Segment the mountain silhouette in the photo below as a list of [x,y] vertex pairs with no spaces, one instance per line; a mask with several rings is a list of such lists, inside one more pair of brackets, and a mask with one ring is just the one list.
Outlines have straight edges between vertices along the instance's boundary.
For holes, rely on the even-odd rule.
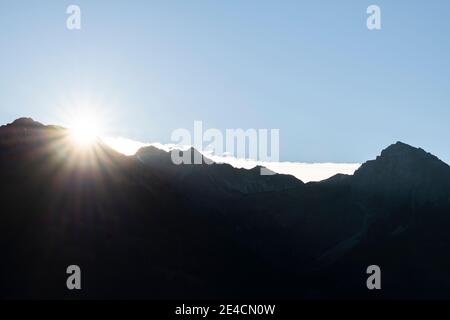
[[[375,160],[367,161],[352,175],[338,175],[320,182],[304,183],[288,175],[261,176],[259,167],[250,170],[234,168],[226,164],[212,163],[194,149],[183,151],[202,159],[202,164],[174,164],[169,153],[154,147],[146,147],[129,157],[119,154],[100,141],[82,150],[73,144],[66,129],[56,126],[46,126],[25,117],[0,128],[0,191],[3,199],[0,217],[0,298],[82,298],[208,299],[221,298],[396,298],[450,298],[450,259],[447,252],[450,246],[450,166],[421,149],[398,142],[385,149]],[[78,264],[82,270],[82,291],[69,291],[66,287],[66,267]],[[379,265],[382,271],[382,290],[369,291],[366,286],[368,265]]]
[[419,148],[415,148],[401,142],[397,142],[384,150],[376,160],[366,162],[354,173],[355,184],[362,188],[368,188],[371,192],[384,193],[386,197],[392,194],[405,196],[412,195],[416,201],[438,201],[442,196],[444,201],[447,196],[450,189],[450,167],[436,157]]
[[[155,172],[159,172],[164,176],[169,177],[181,187],[184,193],[191,194],[208,194],[211,196],[220,196],[231,195],[235,193],[246,194],[284,190],[296,187],[304,183],[292,176],[279,174],[267,175],[261,175],[261,167],[259,166],[249,170],[245,169],[237,169],[228,164],[218,164],[209,159],[193,148],[183,151],[179,151],[180,158],[186,153],[191,165],[178,165],[173,162],[171,158],[171,153],[150,146],[139,149],[135,156]],[[195,158],[199,159],[198,164],[195,164]]]

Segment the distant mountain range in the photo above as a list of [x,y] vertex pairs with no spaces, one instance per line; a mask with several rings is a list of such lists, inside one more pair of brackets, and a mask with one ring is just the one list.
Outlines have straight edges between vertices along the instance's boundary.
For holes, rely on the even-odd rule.
[[[304,183],[289,175],[260,176],[260,169],[237,169],[227,164],[173,165],[168,152],[147,146],[130,157],[119,154],[100,141],[83,151],[68,141],[68,130],[55,126],[45,126],[30,119],[23,118],[0,128],[0,192],[2,199],[0,218],[0,298],[147,298],[151,299],[224,298],[277,298],[314,299],[337,298],[450,298],[450,167],[426,151],[398,142],[386,148],[375,160],[367,161],[352,175],[338,175],[320,182]],[[82,268],[82,291],[69,291],[66,287],[66,267],[73,264]],[[382,290],[369,291],[366,286],[366,267],[378,264],[382,271]]]

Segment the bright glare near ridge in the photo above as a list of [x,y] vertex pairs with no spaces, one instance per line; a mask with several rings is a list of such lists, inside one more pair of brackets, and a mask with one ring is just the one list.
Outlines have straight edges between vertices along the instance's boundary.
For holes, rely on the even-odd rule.
[[93,144],[102,134],[102,125],[99,120],[93,112],[85,111],[80,114],[76,115],[72,121],[69,127],[71,137],[76,144],[80,146],[85,147]]

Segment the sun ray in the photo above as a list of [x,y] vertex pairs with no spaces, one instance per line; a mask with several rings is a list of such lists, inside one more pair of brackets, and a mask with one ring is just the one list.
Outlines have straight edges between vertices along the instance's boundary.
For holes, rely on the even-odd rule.
[[70,134],[73,141],[79,146],[84,147],[91,145],[97,141],[102,134],[101,125],[100,121],[97,118],[94,113],[90,112],[84,112],[77,116],[69,126]]

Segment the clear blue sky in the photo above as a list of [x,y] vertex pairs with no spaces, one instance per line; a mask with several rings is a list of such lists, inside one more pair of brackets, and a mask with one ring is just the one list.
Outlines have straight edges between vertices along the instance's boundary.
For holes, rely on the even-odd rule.
[[[111,118],[108,133],[146,142],[170,142],[170,133],[177,128],[192,128],[194,120],[203,120],[205,126],[219,128],[280,128],[281,160],[313,162],[361,162],[374,157],[384,147],[398,140],[422,147],[450,163],[450,0],[385,1],[378,0],[316,1],[129,1],[71,0],[38,1],[0,0],[0,123],[7,123],[20,116],[30,116],[44,123],[59,122],[64,102],[88,98],[103,107]],[[366,27],[366,7],[371,4],[380,5],[382,12],[382,31],[369,31]],[[66,7],[71,4],[80,5],[82,12],[82,29],[77,31],[66,30]]]

